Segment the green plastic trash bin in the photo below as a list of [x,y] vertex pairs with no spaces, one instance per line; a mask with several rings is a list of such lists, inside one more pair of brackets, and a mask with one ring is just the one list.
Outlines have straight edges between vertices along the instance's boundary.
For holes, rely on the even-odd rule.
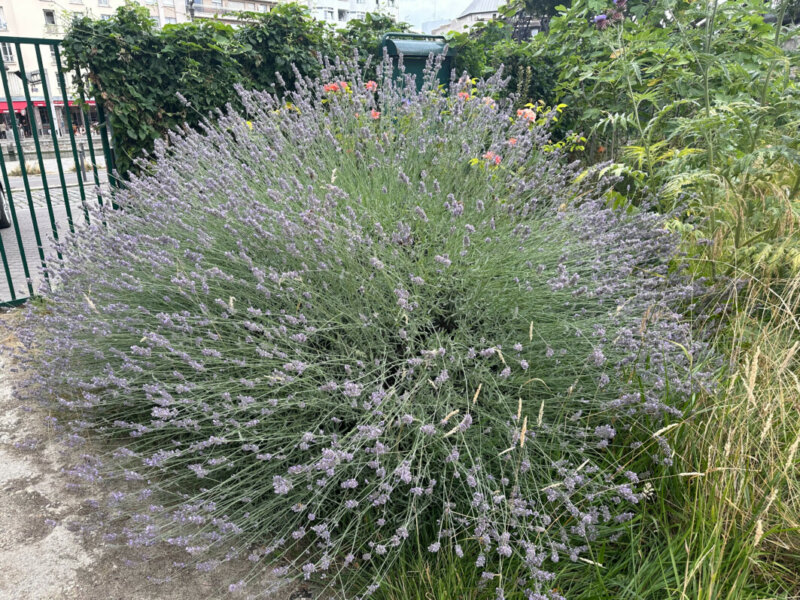
[[385,48],[394,65],[394,76],[399,79],[400,75],[398,67],[399,58],[402,54],[405,74],[414,76],[418,91],[423,86],[423,73],[430,54],[439,55],[444,54],[440,69],[437,75],[440,83],[445,85],[449,83],[455,52],[448,48],[445,54],[447,43],[444,37],[409,33],[391,32],[384,34],[380,48]]

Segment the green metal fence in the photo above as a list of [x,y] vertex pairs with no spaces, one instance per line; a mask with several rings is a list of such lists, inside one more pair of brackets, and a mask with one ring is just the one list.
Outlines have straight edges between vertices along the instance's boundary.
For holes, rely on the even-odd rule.
[[[118,183],[114,176],[113,138],[101,100],[71,97],[67,85],[67,77],[80,77],[80,72],[68,73],[64,72],[59,40],[1,36],[2,48],[0,54],[1,102],[5,101],[5,108],[0,116],[0,172],[3,187],[0,202],[0,255],[2,259],[2,273],[0,277],[0,307],[18,304],[33,296],[48,277],[47,260],[60,260],[55,243],[68,232],[80,234],[80,229],[90,222],[93,207],[101,207],[110,200]],[[56,89],[51,90],[45,67],[46,62],[55,74]],[[100,157],[95,153],[98,139],[102,149]]]

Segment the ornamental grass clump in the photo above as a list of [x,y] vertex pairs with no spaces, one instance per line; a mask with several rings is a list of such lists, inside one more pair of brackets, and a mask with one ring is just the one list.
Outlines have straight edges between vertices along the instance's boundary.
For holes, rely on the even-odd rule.
[[[502,82],[453,81],[448,94],[436,87],[431,67],[422,90],[393,80],[385,63],[376,81],[365,81],[352,65],[326,66],[319,80],[303,80],[285,97],[240,90],[246,116],[222,110],[199,131],[176,132],[117,196],[119,210],[106,212],[93,228],[66,242],[42,302],[32,304],[19,334],[26,347],[19,393],[48,399],[70,443],[111,449],[84,460],[72,475],[105,480],[107,510],[133,516],[123,535],[128,545],[174,544],[187,550],[195,567],[206,571],[238,555],[261,567],[335,586],[354,579],[371,582],[346,597],[369,596],[404,546],[414,543],[433,553],[445,549],[476,563],[497,593],[535,599],[560,597],[550,583],[560,560],[591,560],[587,551],[598,537],[618,534],[640,500],[642,472],[671,459],[668,445],[656,432],[679,398],[694,392],[706,377],[696,369],[704,350],[681,311],[692,311],[697,288],[672,267],[676,241],[656,213],[607,207],[603,196],[610,183],[597,174],[582,179],[547,133],[556,111],[518,116],[510,102],[492,99]],[[611,464],[608,450],[630,442],[629,463]],[[231,592],[259,595],[245,580],[230,585]],[[503,578],[511,564],[522,577]]]

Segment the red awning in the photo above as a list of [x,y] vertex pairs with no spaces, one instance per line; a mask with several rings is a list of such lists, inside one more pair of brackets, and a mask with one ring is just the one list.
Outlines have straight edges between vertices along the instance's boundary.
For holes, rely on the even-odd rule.
[[[56,100],[53,102],[54,106],[63,106],[64,104],[63,100]],[[95,105],[95,100],[91,99],[90,99],[86,101],[86,104],[93,106]],[[77,102],[72,100],[69,101],[69,106],[77,106]],[[44,102],[42,105],[44,106]]]
[[[13,107],[15,112],[20,112],[27,109],[27,101],[13,101]],[[5,102],[0,102],[0,113],[9,113],[8,104]],[[46,103],[43,101],[32,101],[32,104],[36,107],[45,107]]]
[[[13,101],[13,108],[15,112],[19,112],[27,108],[27,103],[24,101]],[[0,103],[0,104],[0,113],[9,113],[8,106],[9,105],[5,102]]]

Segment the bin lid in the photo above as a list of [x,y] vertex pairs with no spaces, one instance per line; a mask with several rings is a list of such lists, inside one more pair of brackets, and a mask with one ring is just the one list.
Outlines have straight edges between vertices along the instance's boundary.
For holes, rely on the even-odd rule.
[[[387,48],[389,56],[397,56],[401,54],[407,57],[415,56],[427,58],[432,53],[436,55],[442,54],[447,44],[446,39],[442,36],[431,36],[414,34],[398,33],[388,33],[383,36],[381,46]],[[454,55],[453,50],[448,48],[447,56]]]

